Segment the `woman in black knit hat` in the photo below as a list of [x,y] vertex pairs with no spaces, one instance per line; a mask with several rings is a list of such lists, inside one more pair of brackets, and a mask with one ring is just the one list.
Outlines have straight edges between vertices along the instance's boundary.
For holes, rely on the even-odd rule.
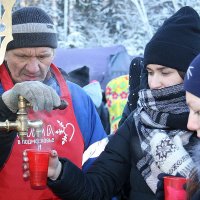
[[[195,10],[189,7],[183,7],[165,22],[155,34],[145,48],[144,59],[144,72],[148,76],[142,76],[143,89],[139,91],[139,97],[136,110],[132,112],[110,141],[103,152],[94,164],[92,168],[85,174],[68,160],[63,158],[58,158],[56,151],[52,151],[51,160],[49,167],[48,180],[48,185],[56,195],[64,199],[96,199],[110,199],[113,195],[117,195],[127,180],[129,180],[131,187],[128,199],[135,200],[152,200],[156,199],[156,195],[158,179],[158,175],[165,173],[173,175],[179,173],[183,176],[188,177],[194,166],[193,161],[187,150],[191,145],[193,140],[196,140],[196,134],[194,134],[187,129],[187,123],[189,110],[186,104],[185,96],[185,92],[183,88],[183,76],[187,70],[189,64],[200,51],[200,20],[199,16]],[[24,177],[28,176],[28,169],[26,153],[24,151],[25,169]],[[62,165],[62,170],[57,170],[55,166]]]

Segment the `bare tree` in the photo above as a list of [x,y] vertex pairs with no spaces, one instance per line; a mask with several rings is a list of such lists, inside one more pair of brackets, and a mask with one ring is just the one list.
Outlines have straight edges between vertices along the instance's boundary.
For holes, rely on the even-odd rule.
[[152,37],[153,33],[151,25],[149,24],[149,20],[147,15],[146,8],[145,8],[143,0],[131,0],[135,5],[143,22],[145,26],[146,26],[149,31],[148,32],[150,37]]
[[146,44],[155,32],[162,24],[164,20],[176,12],[181,7],[188,5],[200,12],[200,1],[194,0],[115,0],[54,0],[50,1],[42,0],[16,0],[15,6],[14,10],[24,6],[38,6],[47,11],[52,17],[57,28],[60,47],[83,47],[106,46],[110,46],[118,44],[121,44],[125,46],[131,55],[142,55]]

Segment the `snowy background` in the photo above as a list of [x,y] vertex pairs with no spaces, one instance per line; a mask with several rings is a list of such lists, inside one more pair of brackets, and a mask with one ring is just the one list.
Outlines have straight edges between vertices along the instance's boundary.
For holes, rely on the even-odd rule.
[[174,1],[166,0],[49,0],[17,0],[13,9],[14,10],[24,6],[37,6],[47,11],[52,18],[57,26],[57,28],[59,35],[59,47],[75,47],[80,48],[103,47],[107,47],[115,45],[123,45],[131,56],[142,55],[145,46],[159,26],[163,23],[163,21],[174,13],[180,8],[186,5],[193,7],[200,14],[200,0],[172,0]]

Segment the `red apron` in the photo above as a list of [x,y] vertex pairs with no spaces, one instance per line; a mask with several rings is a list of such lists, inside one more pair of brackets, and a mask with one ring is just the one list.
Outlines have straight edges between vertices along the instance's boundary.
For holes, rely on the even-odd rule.
[[[54,110],[50,112],[36,112],[30,111],[28,116],[30,120],[34,120],[41,119],[44,123],[44,125],[41,139],[36,139],[34,136],[34,130],[30,128],[26,139],[22,140],[17,136],[13,145],[11,153],[4,167],[0,172],[0,200],[48,200],[59,199],[47,188],[43,190],[35,190],[31,189],[29,180],[23,180],[22,159],[22,154],[23,150],[32,148],[36,148],[36,144],[37,142],[41,143],[42,149],[55,149],[60,157],[66,157],[74,163],[81,168],[82,164],[82,157],[84,149],[84,143],[81,132],[78,125],[74,112],[71,97],[68,88],[64,79],[57,67],[55,67],[52,63],[51,67],[59,84],[61,92],[61,99],[68,101],[68,107],[63,110]],[[5,65],[0,65],[0,77],[2,85],[4,90],[8,90],[13,87],[13,84]]]

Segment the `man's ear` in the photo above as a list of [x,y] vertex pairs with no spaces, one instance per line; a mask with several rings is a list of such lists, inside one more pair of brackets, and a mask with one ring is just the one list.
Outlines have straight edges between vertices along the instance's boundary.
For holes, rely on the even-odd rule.
[[53,58],[55,58],[56,49],[52,49],[53,53]]
[[7,50],[5,53],[4,60],[7,61]]

